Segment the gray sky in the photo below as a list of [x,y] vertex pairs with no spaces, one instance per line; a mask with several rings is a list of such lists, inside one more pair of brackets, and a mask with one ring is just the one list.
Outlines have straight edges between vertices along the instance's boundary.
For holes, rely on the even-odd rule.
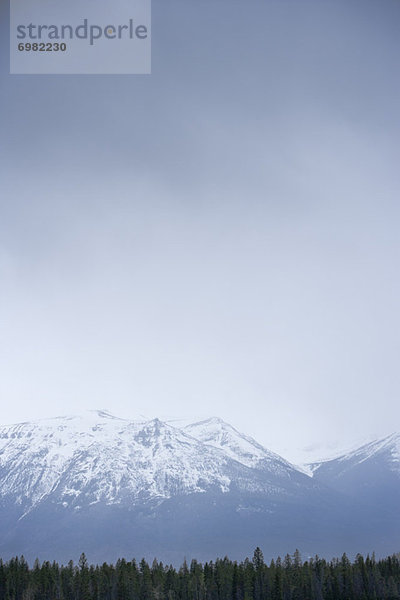
[[2,8],[0,129],[1,134],[0,267],[0,394],[2,423],[105,407],[122,417],[219,415],[274,450],[296,460],[298,449],[323,443],[328,448],[400,429],[399,308],[399,44],[400,3],[396,0],[259,0],[153,0],[153,74],[149,76],[8,76],[7,15]]

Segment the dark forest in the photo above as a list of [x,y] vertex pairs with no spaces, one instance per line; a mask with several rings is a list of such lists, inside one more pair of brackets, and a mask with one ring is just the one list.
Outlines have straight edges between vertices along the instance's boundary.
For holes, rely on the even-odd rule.
[[261,549],[257,548],[252,558],[240,562],[232,561],[226,557],[202,564],[194,559],[189,564],[185,561],[179,569],[156,560],[150,565],[143,559],[139,562],[120,559],[115,564],[89,565],[83,553],[77,565],[71,561],[65,566],[48,562],[40,563],[37,559],[31,567],[23,557],[16,557],[6,562],[0,561],[0,600],[330,600],[372,600],[400,598],[400,553],[380,560],[359,555],[352,561],[344,554],[341,558],[328,561],[317,556],[303,561],[299,552],[265,563]]

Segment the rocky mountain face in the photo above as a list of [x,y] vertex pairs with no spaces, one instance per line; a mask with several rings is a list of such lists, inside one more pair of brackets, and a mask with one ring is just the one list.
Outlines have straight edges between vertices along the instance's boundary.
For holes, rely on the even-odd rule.
[[210,559],[219,554],[241,557],[252,552],[256,545],[263,547],[265,556],[290,553],[297,547],[307,554],[331,554],[355,551],[394,551],[397,512],[392,510],[381,515],[375,501],[366,502],[357,489],[369,475],[368,493],[384,481],[377,476],[385,472],[385,491],[394,486],[399,494],[399,470],[396,458],[397,438],[376,443],[354,455],[310,466],[314,477],[308,476],[298,468],[219,419],[210,419],[179,428],[157,420],[135,422],[117,418],[105,412],[96,411],[80,416],[58,418],[0,428],[0,555],[6,558],[13,554],[65,561],[78,557],[83,550],[92,561],[115,560],[119,556],[157,558],[168,561],[181,561],[184,556]]

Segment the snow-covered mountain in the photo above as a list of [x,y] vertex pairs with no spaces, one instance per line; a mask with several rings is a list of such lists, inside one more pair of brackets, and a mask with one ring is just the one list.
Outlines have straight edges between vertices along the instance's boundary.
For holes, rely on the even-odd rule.
[[67,417],[32,423],[22,424],[0,430],[0,496],[14,496],[19,504],[31,508],[50,496],[65,506],[73,505],[76,510],[82,503],[91,504],[102,502],[107,504],[134,503],[151,498],[167,498],[175,494],[201,492],[214,485],[223,491],[227,490],[230,482],[227,473],[227,462],[224,458],[182,432],[162,423],[156,419],[149,422],[137,423],[120,419],[103,412],[95,412],[85,416]]
[[[371,441],[345,453],[333,458],[328,461],[323,461],[324,463],[338,461],[343,464],[349,465],[350,463],[354,466],[372,458],[382,455],[393,470],[400,473],[400,434],[394,433],[381,439]],[[316,467],[323,462],[319,463],[313,463]]]
[[215,417],[188,425],[183,430],[192,436],[204,443],[220,450],[230,458],[248,467],[270,472],[285,477],[289,477],[298,473],[299,469],[295,467],[283,458],[267,449],[250,437],[238,432],[236,429],[219,418]]
[[[205,559],[229,552],[233,556],[241,557],[260,545],[266,556],[290,551],[297,547],[307,553],[337,553],[347,551],[397,550],[391,536],[397,536],[399,524],[398,514],[392,510],[381,519],[372,500],[368,507],[350,487],[356,473],[361,486],[363,476],[379,482],[378,471],[393,474],[380,482],[399,492],[398,461],[399,439],[394,436],[359,449],[354,454],[326,463],[312,465],[313,477],[308,476],[295,466],[220,419],[214,418],[179,427],[157,420],[131,421],[115,417],[104,411],[92,411],[79,416],[70,416],[0,427],[0,557],[23,553],[29,557],[68,560],[84,551],[94,560],[113,560],[120,556],[143,556],[180,561],[185,555]],[[372,493],[376,489],[366,485],[365,490]],[[370,465],[366,471],[360,470],[360,465]]]
[[351,496],[357,496],[369,503],[373,503],[382,507],[391,504],[397,506],[397,502],[400,501],[400,434],[394,433],[384,438],[365,444],[354,450],[330,460],[309,464],[309,468],[315,480],[327,484],[334,489]]
[[[249,489],[263,493],[288,493],[288,477],[299,477],[307,481],[293,466],[219,420],[187,427],[184,431],[155,419],[147,422],[134,422],[117,418],[103,411],[94,411],[80,416],[64,417],[0,428],[0,499],[12,498],[24,513],[47,499],[77,510],[83,505],[92,505],[97,503],[133,505],[151,500],[162,500],[182,494],[203,493],[211,489],[226,493],[234,486],[244,490]],[[207,428],[211,437],[217,428],[226,433],[211,443],[205,439]],[[270,475],[262,477],[256,470]]]

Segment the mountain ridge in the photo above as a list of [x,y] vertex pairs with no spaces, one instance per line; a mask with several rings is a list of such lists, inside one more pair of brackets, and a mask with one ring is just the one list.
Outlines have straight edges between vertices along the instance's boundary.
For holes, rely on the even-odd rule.
[[[104,410],[72,415],[16,424],[0,427],[0,554],[23,553],[27,556],[65,560],[84,551],[95,560],[113,560],[122,555],[157,555],[166,560],[181,560],[184,555],[195,555],[202,559],[226,551],[227,544],[238,557],[258,545],[264,547],[266,556],[297,547],[307,554],[395,550],[400,526],[395,504],[389,505],[382,513],[376,500],[366,502],[359,490],[341,486],[343,463],[321,464],[316,467],[312,478],[299,468],[219,418],[215,417],[176,427],[157,418],[133,421],[119,418]],[[382,483],[386,496],[400,489],[398,478],[383,468],[392,455],[383,443],[381,451],[361,463],[364,467],[360,475],[361,488],[378,499],[376,489],[364,485],[370,468],[390,475]],[[376,455],[384,462],[375,465]]]
[[[226,452],[223,448],[204,443],[191,434],[187,428],[178,429],[157,419],[139,422],[121,419],[103,411],[94,411],[90,413],[22,423],[0,428],[0,469],[8,469],[6,478],[0,476],[0,497],[10,494],[16,495],[19,503],[23,504],[23,497],[30,497],[33,505],[50,495],[60,491],[60,502],[77,505],[74,499],[86,492],[92,504],[98,501],[121,502],[117,488],[122,488],[122,495],[130,494],[131,501],[140,498],[166,498],[178,492],[187,493],[204,492],[207,486],[218,486],[222,492],[227,492],[232,480],[226,471],[234,470],[236,479],[243,482],[254,465],[242,460],[232,452]],[[279,462],[279,473],[271,473],[268,483],[277,485],[277,476],[298,473],[295,468],[286,461],[264,449],[265,455],[274,456]],[[108,493],[101,493],[100,489],[88,489],[90,476],[95,480],[101,479],[103,488],[108,489]],[[242,435],[236,432],[238,440]]]

